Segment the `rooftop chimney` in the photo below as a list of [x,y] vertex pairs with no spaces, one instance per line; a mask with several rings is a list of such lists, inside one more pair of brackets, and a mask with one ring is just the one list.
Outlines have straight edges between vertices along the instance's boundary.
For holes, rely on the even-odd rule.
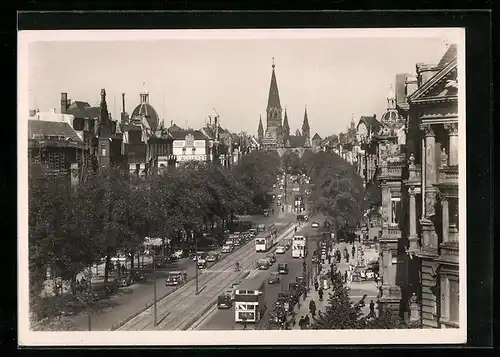
[[435,65],[423,63],[417,63],[416,65],[417,79],[418,87],[422,86],[425,83],[439,71],[439,67]]
[[125,105],[125,93],[122,93],[122,113],[124,114],[126,112]]
[[67,93],[63,93],[65,92],[61,93],[61,99],[60,97],[61,105],[61,113],[65,113],[67,111],[68,107],[68,102]]

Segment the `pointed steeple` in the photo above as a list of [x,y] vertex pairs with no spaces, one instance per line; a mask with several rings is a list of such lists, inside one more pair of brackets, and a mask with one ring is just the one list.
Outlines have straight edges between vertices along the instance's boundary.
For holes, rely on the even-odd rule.
[[268,109],[272,107],[276,108],[280,110],[281,110],[280,100],[277,82],[275,71],[274,57],[273,56],[272,73],[270,88],[268,98]]
[[285,110],[283,124],[283,142],[285,146],[288,146],[290,135],[290,128],[287,115],[287,110],[285,106]]
[[295,136],[302,136],[300,131],[298,128],[295,133]]
[[284,115],[283,126],[284,133],[288,133],[289,135],[290,129],[290,128],[287,115],[287,110],[285,106],[285,111]]
[[260,115],[259,123],[258,128],[258,139],[261,140],[263,139],[264,135],[264,131],[262,121],[262,116]]
[[309,122],[308,121],[307,106],[305,107],[304,118],[302,128],[303,135],[305,136],[307,132],[308,134],[310,130]]
[[104,136],[102,137],[109,136],[111,133],[111,124],[108,111],[106,99],[106,92],[104,88],[101,91],[100,111],[99,126],[99,133],[98,131],[99,136]]

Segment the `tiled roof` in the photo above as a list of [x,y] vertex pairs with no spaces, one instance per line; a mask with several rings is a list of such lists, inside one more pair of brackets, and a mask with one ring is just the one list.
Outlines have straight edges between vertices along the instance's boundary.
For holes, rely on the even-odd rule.
[[306,139],[304,136],[302,136],[290,135],[289,139],[290,147],[293,148],[299,148],[304,147]]
[[375,116],[361,116],[361,117],[358,123],[358,125],[359,127],[360,123],[364,123],[367,127],[367,128],[371,128],[371,132],[374,133],[379,131],[380,125],[379,121],[377,120]]
[[31,139],[36,138],[36,136],[60,136],[70,140],[78,142],[82,142],[82,141],[75,131],[68,123],[64,122],[57,122],[34,120],[28,120],[28,138]]
[[75,101],[71,103],[71,104],[68,108],[64,114],[69,114],[74,115],[75,118],[96,118],[100,117],[100,107],[92,107],[86,102],[79,101]]
[[444,67],[457,58],[457,45],[455,44],[451,44],[441,59],[437,66],[440,68]]
[[186,135],[190,134],[194,136],[194,140],[208,140],[209,138],[199,130],[193,130],[189,129],[191,130],[186,130],[176,131],[170,132],[171,136],[176,140],[184,140],[186,136]]
[[320,134],[316,133],[315,134],[312,139],[313,140],[320,140],[321,142],[322,138],[318,135]]
[[148,103],[140,103],[134,110],[131,115],[131,118],[144,116],[148,122],[149,126],[152,130],[156,130],[158,128],[159,124],[159,117],[156,111],[153,106],[152,106]]
[[172,125],[172,126],[168,128],[168,131],[170,132],[181,131],[185,130],[175,124]]

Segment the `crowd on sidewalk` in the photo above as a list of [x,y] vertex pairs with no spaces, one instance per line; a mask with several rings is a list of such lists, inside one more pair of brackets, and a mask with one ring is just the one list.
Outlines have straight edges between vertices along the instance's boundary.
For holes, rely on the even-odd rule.
[[[360,259],[362,259],[362,248],[352,245],[350,256],[347,245],[343,244],[334,246],[329,253],[327,259],[322,261],[315,275],[313,282],[314,289],[305,295],[295,311],[295,316],[292,320],[292,329],[307,329],[311,328],[319,311],[323,311],[328,304],[328,298],[327,294],[331,292],[331,284],[324,279],[327,277],[331,277],[333,272],[340,272],[344,278],[344,282],[348,288],[357,290],[361,288],[368,292],[376,293],[377,289],[375,283],[359,283],[353,282],[353,272],[355,264],[360,264]],[[362,310],[364,314],[376,316],[376,299],[372,293],[369,297],[365,292],[360,299],[355,299],[363,308]],[[356,262],[348,262],[351,256],[356,259]],[[344,253],[343,255],[344,261],[340,254],[341,249]]]

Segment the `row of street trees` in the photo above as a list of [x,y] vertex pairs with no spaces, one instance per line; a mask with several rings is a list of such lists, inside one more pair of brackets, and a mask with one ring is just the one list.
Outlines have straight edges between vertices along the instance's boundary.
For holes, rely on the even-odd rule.
[[312,213],[319,213],[324,214],[333,225],[333,227],[339,236],[349,236],[358,226],[362,216],[364,205],[364,192],[363,181],[356,171],[356,169],[346,161],[334,153],[330,152],[322,152],[315,153],[309,151],[305,151],[301,159],[302,171],[308,175],[311,179],[311,186],[312,188],[310,198]]
[[264,198],[271,188],[278,172],[279,157],[276,153],[254,152],[243,157],[238,164],[229,169],[213,163],[192,162],[177,168],[173,168],[160,175],[145,178],[129,177],[123,171],[113,168],[101,171],[86,178],[75,187],[71,187],[65,179],[45,175],[42,167],[32,167],[29,179],[29,247],[30,293],[32,297],[38,297],[42,289],[48,268],[52,268],[63,281],[70,281],[75,293],[77,274],[103,258],[106,258],[105,280],[107,280],[111,257],[119,253],[134,255],[143,245],[145,237],[171,238],[171,246],[185,243],[203,231],[218,229],[222,230],[235,215],[266,207],[267,202]]

